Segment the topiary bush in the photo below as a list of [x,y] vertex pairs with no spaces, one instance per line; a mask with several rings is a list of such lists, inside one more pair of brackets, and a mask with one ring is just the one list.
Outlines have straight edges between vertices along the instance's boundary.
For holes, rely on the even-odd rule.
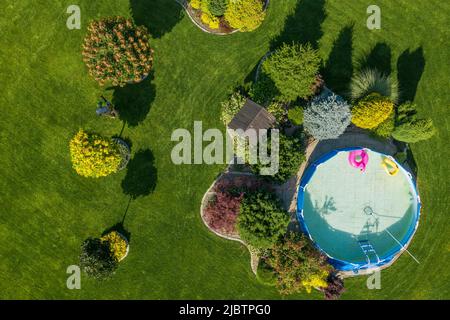
[[254,30],[258,28],[262,23],[265,17],[264,5],[261,0],[231,0],[228,5],[228,7],[224,15],[225,19],[233,29],[238,29],[243,32],[249,32]]
[[274,82],[281,95],[281,99],[285,101],[293,101],[299,98],[306,98],[312,95],[317,85],[317,78],[321,61],[317,51],[313,49],[310,44],[303,45],[295,44],[289,45],[285,44],[278,49],[263,62],[263,72],[267,74]]
[[394,105],[390,99],[386,97],[384,97],[377,93],[372,93],[366,97],[361,99],[357,103],[352,109],[352,122],[357,126],[361,128],[368,129],[374,129],[386,120],[387,120],[394,110]]
[[86,177],[95,177],[93,178],[103,177],[118,171],[122,158],[118,145],[110,139],[105,139],[98,135],[92,134],[88,134],[81,129],[78,132],[69,143],[72,165],[76,172],[80,175]]
[[82,56],[91,76],[102,86],[109,82],[114,86],[124,86],[127,82],[134,81],[140,81],[149,74],[153,64],[153,51],[149,43],[149,34],[147,30],[144,26],[135,26],[131,19],[127,19],[122,17],[112,17],[96,21],[92,21],[88,27],[88,33],[84,40]]
[[240,211],[237,222],[237,229],[242,240],[256,248],[268,248],[274,245],[286,232],[289,221],[289,215],[283,210],[279,201],[274,194],[261,191],[257,191],[252,193],[247,193],[243,198]]
[[318,96],[312,100],[306,109],[304,115],[304,124],[305,130],[318,140],[334,139],[339,137],[347,128],[351,121],[350,107],[342,98],[334,94],[331,94],[325,97]]
[[304,111],[303,107],[299,106],[297,106],[288,110],[288,118],[290,122],[294,125],[298,126],[303,124],[304,118]]
[[247,99],[246,98],[243,94],[238,91],[236,91],[229,96],[228,100],[222,103],[221,108],[221,119],[225,125],[228,125],[235,116],[242,108],[245,104]]
[[351,80],[350,86],[351,96],[353,100],[357,100],[368,95],[372,93],[377,93],[383,96],[388,98],[395,103],[397,102],[399,96],[398,83],[396,79],[389,76],[383,74],[375,69],[364,69],[353,76]]
[[271,267],[274,272],[277,279],[276,285],[281,294],[291,294],[303,291],[311,292],[314,287],[325,289],[327,286],[327,279],[333,268],[328,264],[326,256],[322,254],[302,235],[296,233],[290,232],[287,236],[268,251],[268,255],[265,259],[266,263]]
[[111,277],[114,273],[117,267],[117,261],[110,249],[110,245],[107,241],[103,241],[97,238],[89,238],[84,241],[81,247],[80,262],[80,267],[89,276],[101,280]]

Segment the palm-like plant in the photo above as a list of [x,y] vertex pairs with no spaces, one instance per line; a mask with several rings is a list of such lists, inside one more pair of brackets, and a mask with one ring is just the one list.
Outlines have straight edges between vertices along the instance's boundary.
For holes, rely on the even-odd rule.
[[350,95],[353,100],[357,100],[366,96],[372,93],[377,93],[385,97],[389,98],[392,102],[397,103],[399,95],[398,82],[396,79],[384,74],[379,71],[375,69],[364,69],[358,73],[352,78],[350,86]]

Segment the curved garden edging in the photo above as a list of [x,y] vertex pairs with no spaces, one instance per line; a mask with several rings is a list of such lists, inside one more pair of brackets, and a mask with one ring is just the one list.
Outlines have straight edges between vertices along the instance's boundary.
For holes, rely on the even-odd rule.
[[211,191],[214,187],[216,183],[224,176],[228,174],[235,174],[232,172],[224,172],[219,175],[213,182],[206,192],[202,198],[201,202],[200,213],[201,219],[202,221],[209,231],[222,238],[233,241],[236,241],[244,245],[249,251],[251,260],[250,264],[252,272],[256,275],[258,263],[259,263],[259,256],[255,249],[242,240],[239,236],[235,236],[235,237],[222,234],[211,228],[205,220],[204,217],[204,210],[206,206],[209,201],[211,196],[215,194],[215,192]]
[[[190,19],[199,29],[206,33],[214,35],[223,36],[234,34],[240,31],[239,29],[232,29],[228,32],[220,32],[213,29],[207,27],[199,21],[195,17],[194,13],[189,5],[187,0],[174,0],[182,6]],[[264,9],[264,11],[266,11],[270,2],[270,0],[265,0]]]
[[131,151],[129,146],[123,139],[119,138],[113,138],[112,140],[118,145],[119,149],[120,152],[122,156],[122,160],[119,166],[118,171],[120,171],[124,169],[128,164],[131,158]]
[[120,232],[116,231],[119,236],[125,241],[127,246],[126,251],[124,256],[119,259],[119,262],[123,261],[128,255],[129,253],[129,249],[130,247],[128,239],[122,234]]

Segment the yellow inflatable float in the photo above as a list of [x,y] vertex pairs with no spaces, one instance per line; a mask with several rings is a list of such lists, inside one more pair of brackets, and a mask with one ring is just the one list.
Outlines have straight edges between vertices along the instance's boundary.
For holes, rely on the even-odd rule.
[[391,159],[387,157],[383,157],[383,159],[381,165],[390,176],[394,176],[398,173],[399,169],[398,165]]

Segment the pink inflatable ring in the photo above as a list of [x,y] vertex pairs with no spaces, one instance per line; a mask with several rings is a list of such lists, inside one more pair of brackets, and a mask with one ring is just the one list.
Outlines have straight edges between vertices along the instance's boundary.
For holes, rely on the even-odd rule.
[[368,154],[364,149],[360,149],[362,150],[355,150],[350,152],[349,155],[348,160],[351,165],[356,168],[359,168],[363,173],[365,170],[369,159]]

